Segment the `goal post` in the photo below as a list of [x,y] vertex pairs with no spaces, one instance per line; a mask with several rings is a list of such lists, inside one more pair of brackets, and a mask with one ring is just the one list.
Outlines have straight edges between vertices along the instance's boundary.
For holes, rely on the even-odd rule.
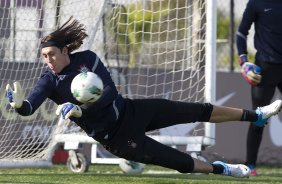
[[[206,30],[207,34],[206,39],[206,65],[205,69],[206,79],[205,94],[206,102],[209,102],[215,104],[216,100],[216,34],[217,30],[216,25],[217,18],[216,15],[217,5],[216,0],[208,0],[206,11],[207,13],[206,18],[207,16],[207,25]],[[205,123],[205,137],[207,138],[204,142],[207,146],[209,145],[211,146],[215,144],[215,124],[207,123]]]
[[[210,0],[82,0],[19,0],[17,1],[0,1],[0,16],[2,16],[0,27],[0,81],[1,87],[0,96],[0,167],[14,167],[49,166],[55,146],[68,134],[84,135],[76,124],[69,122],[62,127],[55,113],[56,105],[48,99],[32,116],[26,117],[20,116],[9,106],[5,96],[5,87],[8,82],[20,81],[27,96],[46,67],[43,63],[40,54],[40,39],[60,26],[71,16],[84,24],[89,36],[78,51],[88,49],[97,53],[111,73],[119,91],[124,97],[133,98],[160,98],[188,102],[215,102],[216,65],[215,61],[216,13],[216,0]],[[175,147],[182,146],[187,146],[186,151],[200,151],[207,146],[215,145],[215,124],[195,122],[171,127],[148,133],[148,135],[161,142]]]

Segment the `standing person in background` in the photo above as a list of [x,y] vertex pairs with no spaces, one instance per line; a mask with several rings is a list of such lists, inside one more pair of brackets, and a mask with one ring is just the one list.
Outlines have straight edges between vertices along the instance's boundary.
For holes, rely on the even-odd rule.
[[[270,103],[274,95],[277,86],[281,93],[282,87],[282,25],[280,22],[282,19],[282,0],[263,0],[257,1],[253,0],[249,0],[245,10],[236,36],[238,53],[240,58],[240,64],[242,68],[242,73],[245,78],[251,85],[251,92],[253,109],[259,106],[263,106]],[[256,168],[256,164],[258,153],[262,138],[264,126],[261,127],[255,126],[251,122],[250,124],[247,137],[247,152],[246,165],[248,165],[251,170],[251,176],[257,176]],[[256,51],[254,64],[248,61],[247,40],[248,33],[253,23],[255,29],[254,44]]]

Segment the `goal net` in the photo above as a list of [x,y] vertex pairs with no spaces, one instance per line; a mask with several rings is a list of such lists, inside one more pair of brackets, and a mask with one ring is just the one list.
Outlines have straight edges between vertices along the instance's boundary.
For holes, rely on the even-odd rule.
[[[90,49],[98,54],[111,73],[119,91],[124,97],[133,98],[163,98],[173,100],[189,102],[213,102],[215,81],[213,66],[215,50],[214,36],[215,28],[213,10],[214,1],[195,0],[64,0],[20,0],[16,1],[0,1],[0,64],[1,103],[0,126],[0,162],[2,167],[23,166],[37,166],[49,164],[56,141],[54,137],[59,134],[79,133],[79,129],[75,124],[69,123],[65,126],[58,126],[58,119],[54,113],[57,106],[47,99],[32,116],[24,117],[20,116],[9,106],[5,96],[5,85],[19,80],[27,96],[46,67],[43,63],[40,54],[40,38],[53,31],[61,25],[71,16],[78,20],[85,25],[89,36],[80,50]],[[192,145],[188,150],[201,150],[203,146],[214,145],[214,127],[208,123],[194,123],[187,125],[180,125],[148,133],[154,138],[166,144],[175,145]]]

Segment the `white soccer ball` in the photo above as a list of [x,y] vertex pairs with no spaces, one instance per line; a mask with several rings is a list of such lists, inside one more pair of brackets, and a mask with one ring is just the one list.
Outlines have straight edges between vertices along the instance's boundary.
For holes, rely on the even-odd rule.
[[73,81],[72,79],[71,88],[71,92],[75,99],[83,103],[94,102],[98,100],[101,96],[103,91],[103,83],[99,76],[92,72],[83,72],[74,77]]
[[143,172],[145,165],[145,164],[137,162],[131,161],[124,159],[120,159],[119,166],[124,173],[127,174],[141,174]]

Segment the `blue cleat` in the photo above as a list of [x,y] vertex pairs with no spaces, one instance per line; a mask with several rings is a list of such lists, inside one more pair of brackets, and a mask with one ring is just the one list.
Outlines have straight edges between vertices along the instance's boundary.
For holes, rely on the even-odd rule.
[[241,164],[228,164],[221,161],[216,161],[211,164],[219,165],[222,165],[224,169],[222,175],[232,176],[234,177],[241,178],[248,177],[250,176],[250,172],[251,172],[249,168],[245,165]]
[[282,100],[277,100],[272,103],[272,104],[262,107],[258,107],[256,110],[257,115],[258,113],[258,119],[254,124],[259,127],[263,127],[267,122],[270,117],[274,115],[278,114],[278,113],[281,109],[282,104]]

